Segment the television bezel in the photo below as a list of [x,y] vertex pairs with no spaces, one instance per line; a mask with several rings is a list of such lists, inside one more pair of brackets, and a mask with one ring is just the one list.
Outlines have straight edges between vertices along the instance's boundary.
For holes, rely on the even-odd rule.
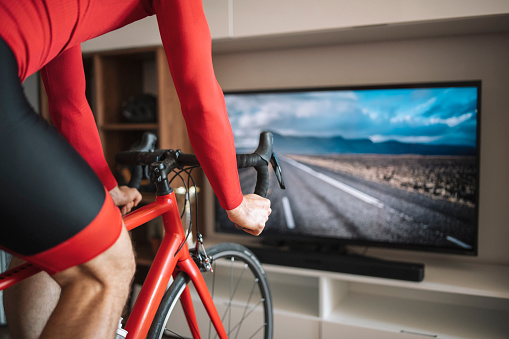
[[[419,252],[473,256],[477,256],[479,248],[479,237],[480,181],[481,147],[480,143],[481,137],[482,107],[482,80],[456,80],[454,81],[426,82],[418,82],[370,85],[349,85],[283,88],[251,89],[245,90],[225,91],[224,95],[249,94],[267,94],[309,92],[361,90],[425,88],[430,87],[438,88],[457,87],[477,87],[477,103],[476,160],[477,179],[475,196],[476,204],[474,215],[477,222],[473,231],[475,239],[472,249],[432,247],[427,245],[396,243],[358,239],[335,238],[315,236],[263,234],[257,237],[244,233],[219,230],[216,225],[216,208],[220,207],[208,183],[207,205],[211,206],[207,212],[209,222],[206,223],[207,234],[213,238],[229,239],[257,247],[265,248],[273,248],[280,247],[290,249],[294,248],[323,252],[342,252],[351,246],[359,247],[404,250]],[[277,151],[277,145],[274,146]]]

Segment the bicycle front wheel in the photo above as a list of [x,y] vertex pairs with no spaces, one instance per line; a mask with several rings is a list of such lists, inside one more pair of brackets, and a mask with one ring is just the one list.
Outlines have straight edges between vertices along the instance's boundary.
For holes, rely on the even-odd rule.
[[[271,339],[273,332],[272,300],[265,272],[253,253],[243,246],[231,243],[221,243],[207,249],[207,254],[212,260],[212,271],[202,272],[204,278],[229,338],[236,338],[243,339],[250,338]],[[166,292],[157,311],[147,338],[151,339],[172,338],[193,338],[186,320],[185,311],[182,303],[178,308],[179,300],[186,287],[190,288],[199,327],[201,338],[217,338],[217,334],[196,293],[186,274],[180,273]]]

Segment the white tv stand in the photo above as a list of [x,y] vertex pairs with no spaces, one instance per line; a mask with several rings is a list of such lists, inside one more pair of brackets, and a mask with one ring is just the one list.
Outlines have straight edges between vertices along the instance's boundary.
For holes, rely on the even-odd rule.
[[379,339],[408,338],[509,338],[509,267],[458,262],[452,263],[438,262],[426,262],[424,281],[419,283],[272,265],[264,265],[270,283],[274,304],[275,326],[275,338],[338,339],[375,338]]

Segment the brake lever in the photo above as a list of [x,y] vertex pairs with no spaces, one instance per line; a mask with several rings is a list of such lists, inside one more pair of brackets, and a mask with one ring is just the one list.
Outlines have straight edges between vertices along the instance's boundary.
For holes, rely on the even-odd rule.
[[275,172],[279,185],[281,189],[285,189],[286,188],[284,183],[282,173],[281,168],[278,161],[276,156],[274,152],[273,151],[270,161],[271,165]]

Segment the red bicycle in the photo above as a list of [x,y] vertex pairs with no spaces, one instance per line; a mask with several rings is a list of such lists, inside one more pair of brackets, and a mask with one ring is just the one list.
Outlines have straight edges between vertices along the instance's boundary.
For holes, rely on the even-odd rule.
[[[170,186],[169,174],[174,173],[178,178],[187,173],[192,183],[191,170],[200,166],[195,156],[172,150],[154,150],[155,136],[146,133],[141,146],[134,150],[117,154],[116,159],[119,164],[135,166],[130,183],[132,187],[138,185],[143,173],[140,166],[145,166],[156,189],[155,201],[132,212],[124,217],[124,223],[129,231],[161,215],[165,232],[160,246],[125,326],[128,339],[175,337],[180,338],[201,338],[205,337],[234,338],[272,338],[273,326],[272,299],[266,275],[260,263],[252,252],[239,244],[223,243],[204,249],[202,236],[197,232],[196,248],[189,249],[186,241],[191,230],[184,231],[174,191]],[[264,131],[260,136],[260,144],[253,154],[237,154],[238,168],[253,167],[257,170],[256,194],[266,196],[269,180],[268,163],[272,164],[281,188],[284,188],[280,168],[272,148],[272,134]],[[40,271],[28,262],[0,275],[0,289],[5,289],[23,279]],[[179,300],[182,307],[175,307]]]

